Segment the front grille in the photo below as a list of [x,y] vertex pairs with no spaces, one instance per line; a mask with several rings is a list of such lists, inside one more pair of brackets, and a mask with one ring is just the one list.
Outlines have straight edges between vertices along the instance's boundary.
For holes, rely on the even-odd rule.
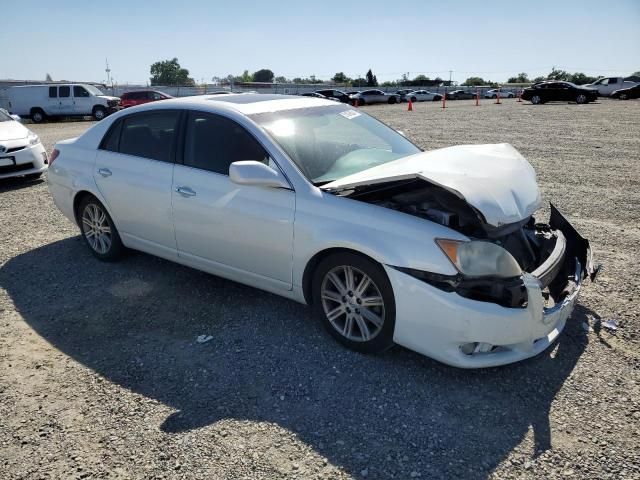
[[108,106],[113,107],[118,106],[120,102],[119,100],[108,100]]
[[34,168],[34,167],[33,163],[25,163],[27,164],[12,165],[4,166],[0,166],[0,174],[4,174],[13,173],[21,171],[28,170]]
[[7,154],[22,150],[22,149],[26,148],[26,145],[22,146],[14,147],[7,149],[5,153]]

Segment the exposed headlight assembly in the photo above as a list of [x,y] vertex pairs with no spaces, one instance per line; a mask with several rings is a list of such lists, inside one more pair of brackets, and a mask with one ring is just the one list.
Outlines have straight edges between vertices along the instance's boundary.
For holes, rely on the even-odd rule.
[[466,277],[484,277],[488,276],[502,278],[511,278],[521,276],[522,270],[518,263],[508,251],[501,247],[493,243],[485,241],[461,241],[446,239],[436,239],[436,242],[458,271]]

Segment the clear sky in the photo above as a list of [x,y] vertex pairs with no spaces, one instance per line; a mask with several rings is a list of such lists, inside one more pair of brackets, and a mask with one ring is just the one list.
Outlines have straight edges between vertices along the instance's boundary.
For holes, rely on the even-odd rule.
[[552,66],[593,75],[627,75],[640,69],[640,0],[535,0],[434,2],[425,0],[308,1],[292,0],[249,1],[159,0],[64,1],[0,0],[0,78],[44,80],[48,72],[54,80],[105,81],[105,58],[117,83],[147,83],[150,63],[175,57],[197,82],[210,81],[212,77],[270,68],[277,76],[330,78],[340,70],[352,77],[363,76],[370,67],[380,81],[397,79],[403,74],[448,78],[450,69],[454,80],[462,82],[471,75],[500,82],[524,70],[532,78],[549,72]]

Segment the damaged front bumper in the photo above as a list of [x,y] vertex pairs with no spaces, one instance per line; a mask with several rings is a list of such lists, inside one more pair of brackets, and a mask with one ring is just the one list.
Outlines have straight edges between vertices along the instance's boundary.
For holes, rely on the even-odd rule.
[[574,307],[585,278],[595,279],[599,269],[594,265],[588,240],[584,239],[552,204],[549,228],[561,232],[553,252],[534,272],[524,274],[518,284],[526,300],[521,307],[505,306],[480,298],[471,298],[461,295],[454,289],[447,289],[393,267],[386,267],[396,298],[396,324],[394,342],[451,365],[464,368],[476,368],[503,365],[532,357],[542,352],[557,339]]

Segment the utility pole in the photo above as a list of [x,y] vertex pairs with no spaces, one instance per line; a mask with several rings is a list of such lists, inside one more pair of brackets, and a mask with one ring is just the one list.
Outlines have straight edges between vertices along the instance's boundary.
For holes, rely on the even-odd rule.
[[452,70],[449,70],[450,75],[449,78],[449,86],[451,85],[452,75]]

